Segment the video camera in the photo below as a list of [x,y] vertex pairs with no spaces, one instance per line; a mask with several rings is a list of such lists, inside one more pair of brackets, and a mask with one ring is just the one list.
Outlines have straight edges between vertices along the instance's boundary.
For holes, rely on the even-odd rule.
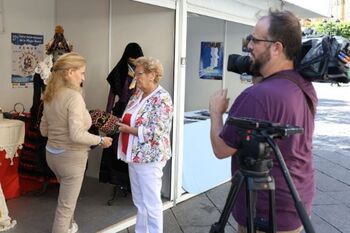
[[[326,36],[306,36],[302,38],[302,46],[300,58],[295,61],[295,69],[306,79],[314,82],[343,83],[350,83],[350,48],[349,50],[350,41],[340,36]],[[232,54],[228,56],[227,70],[238,74],[257,75],[252,73],[251,66],[252,61],[249,56],[244,56],[237,54]],[[249,51],[246,46],[248,44],[243,44],[243,51],[248,52]]]

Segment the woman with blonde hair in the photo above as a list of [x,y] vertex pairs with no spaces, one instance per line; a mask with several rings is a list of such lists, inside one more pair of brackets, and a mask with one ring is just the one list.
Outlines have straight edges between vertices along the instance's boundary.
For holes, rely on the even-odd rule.
[[141,57],[135,60],[136,67],[135,71],[136,89],[134,93],[131,97],[124,112],[122,119],[123,123],[118,123],[121,134],[119,135],[118,158],[128,163],[130,181],[133,201],[137,209],[137,217],[135,229],[136,233],[163,233],[163,211],[161,197],[161,193],[163,170],[167,160],[171,157],[170,136],[171,127],[173,112],[172,100],[169,94],[159,83],[163,75],[163,68],[159,60],[153,58]]
[[66,53],[59,58],[54,64],[52,70],[43,98],[44,102],[44,110],[40,125],[40,130],[42,135],[48,138],[46,149],[46,157],[48,165],[55,174],[60,184],[58,200],[52,231],[54,233],[72,233],[78,231],[78,227],[73,218],[75,208],[82,184],[88,156],[88,152],[91,145],[98,145],[104,148],[110,147],[112,139],[108,137],[102,137],[91,134],[88,131],[91,125],[91,118],[85,104],[82,94],[82,84],[85,79],[86,61],[82,56],[76,53]]

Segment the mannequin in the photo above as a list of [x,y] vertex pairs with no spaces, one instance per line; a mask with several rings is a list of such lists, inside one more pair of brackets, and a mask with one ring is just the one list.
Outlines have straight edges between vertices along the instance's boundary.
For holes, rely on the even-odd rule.
[[[111,112],[120,119],[130,98],[134,90],[135,84],[133,67],[134,69],[133,60],[143,55],[141,47],[136,43],[129,43],[126,47],[120,60],[107,77],[107,80],[110,85],[110,90],[106,110],[107,114]],[[130,189],[127,164],[117,159],[116,151],[117,151],[119,133],[109,136],[113,137],[113,145],[109,148],[103,150],[100,169],[99,181],[105,183],[110,183],[115,185],[114,190],[113,198],[107,202],[111,205],[116,196],[117,192],[121,190],[124,196],[128,195],[126,191]]]

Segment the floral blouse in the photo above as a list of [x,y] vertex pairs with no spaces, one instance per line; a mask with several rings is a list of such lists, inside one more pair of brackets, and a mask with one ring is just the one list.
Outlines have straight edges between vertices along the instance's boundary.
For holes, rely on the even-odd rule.
[[130,126],[138,128],[138,137],[128,133],[128,139],[127,148],[125,152],[122,151],[122,133],[119,137],[118,148],[118,158],[119,158],[126,162],[139,163],[143,163],[156,162],[168,160],[171,156],[170,134],[172,122],[173,110],[172,101],[168,92],[163,87],[158,86],[150,95],[142,99],[143,92],[138,88],[131,97],[125,110],[123,118],[125,114],[131,114]]

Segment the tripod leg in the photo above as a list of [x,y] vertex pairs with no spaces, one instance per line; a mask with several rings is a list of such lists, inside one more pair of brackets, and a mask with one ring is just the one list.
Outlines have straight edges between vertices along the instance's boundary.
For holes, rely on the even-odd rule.
[[275,153],[276,157],[277,160],[281,168],[282,173],[287,184],[294,201],[296,209],[304,227],[306,233],[315,233],[315,231],[303,203],[300,198],[292,179],[286,164],[283,158],[283,156],[277,144],[275,144],[272,138],[268,137],[267,136],[267,141]]
[[255,233],[256,231],[255,227],[256,207],[257,192],[256,191],[254,188],[254,179],[248,177],[246,181],[246,205],[247,225],[247,232],[250,233]]
[[270,202],[269,211],[269,232],[271,233],[275,233],[277,229],[276,230],[276,225],[275,204],[275,190],[273,189],[274,190],[269,190],[269,204]]
[[232,209],[236,200],[240,189],[244,181],[244,177],[240,171],[237,171],[231,180],[231,187],[226,201],[225,206],[220,217],[219,221],[213,224],[210,230],[210,233],[224,233],[225,227],[229,217]]
[[[247,233],[254,233],[257,231],[261,231],[269,233],[276,233],[275,208],[275,185],[274,181],[270,176],[262,177],[252,177],[248,176],[245,178],[246,188],[246,204],[247,226]],[[256,210],[257,196],[257,192],[262,190],[265,191],[269,191],[269,219],[268,224],[256,218]]]

